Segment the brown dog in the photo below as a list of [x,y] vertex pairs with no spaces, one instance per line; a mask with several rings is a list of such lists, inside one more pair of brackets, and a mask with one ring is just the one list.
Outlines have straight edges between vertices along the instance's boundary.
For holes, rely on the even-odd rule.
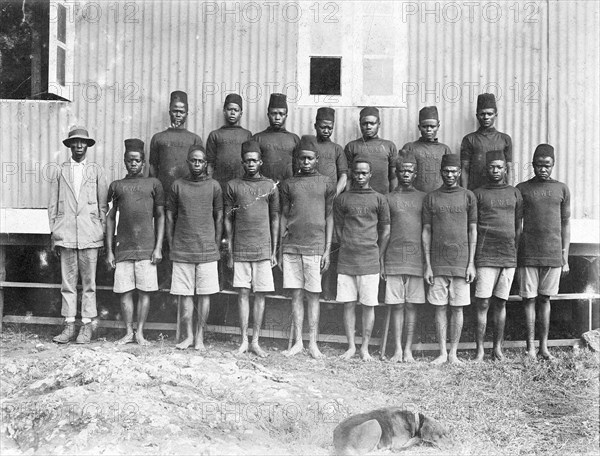
[[351,416],[343,421],[335,428],[333,433],[335,454],[340,455],[362,455],[376,448],[381,449],[404,450],[420,443],[428,443],[438,447],[443,447],[452,444],[444,427],[434,420],[420,413],[416,413],[397,407],[387,407]]

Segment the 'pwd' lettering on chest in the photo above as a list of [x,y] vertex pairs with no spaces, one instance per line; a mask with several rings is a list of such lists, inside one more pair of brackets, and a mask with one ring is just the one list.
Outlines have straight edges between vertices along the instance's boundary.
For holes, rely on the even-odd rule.
[[465,207],[461,206],[440,206],[439,209],[440,212],[455,213],[460,213],[464,212]]
[[363,215],[370,214],[373,210],[374,209],[370,207],[350,206],[352,207],[348,207],[348,212],[355,215]]
[[490,206],[493,207],[506,207],[510,206],[510,200],[504,199],[491,199],[490,202]]

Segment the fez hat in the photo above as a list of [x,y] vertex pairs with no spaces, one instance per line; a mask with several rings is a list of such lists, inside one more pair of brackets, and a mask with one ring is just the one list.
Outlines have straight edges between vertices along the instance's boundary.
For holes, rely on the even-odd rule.
[[446,154],[442,156],[441,164],[441,168],[448,167],[446,166],[460,167],[460,158],[458,154]]
[[140,152],[144,153],[144,142],[141,140],[136,138],[132,138],[130,139],[126,139],[124,142],[125,148],[125,152]]
[[361,119],[368,116],[374,116],[378,118],[379,120],[379,111],[377,107],[365,107],[360,111],[359,118]]
[[479,95],[478,94],[477,105],[477,110],[488,109],[492,108],[497,109],[495,94],[491,93],[484,93]]
[[397,167],[403,164],[412,164],[417,165],[417,161],[415,155],[411,152],[400,153],[397,163]]
[[312,151],[318,154],[317,138],[312,135],[303,135],[295,149],[295,156],[302,150],[308,151]]
[[272,93],[270,96],[269,104],[268,105],[268,109],[273,108],[277,109],[281,108],[288,109],[287,100],[287,98],[285,94],[279,93]]
[[537,158],[538,157],[550,157],[553,159],[555,158],[553,145],[552,146],[548,144],[539,144],[536,148],[533,155],[533,159]]
[[188,104],[188,100],[187,93],[177,90],[178,91],[173,91],[170,96],[170,104],[172,104],[176,102],[182,102],[187,108]]
[[239,94],[233,93],[226,95],[226,97],[224,103],[224,108],[230,103],[234,103],[238,105],[242,110],[243,108],[243,102],[242,98]]
[[67,147],[70,147],[71,140],[78,139],[82,139],[87,142],[88,147],[95,145],[95,140],[89,137],[88,131],[84,127],[78,126],[74,126],[69,132],[67,139],[63,140],[63,144]]
[[322,120],[331,121],[335,121],[335,110],[332,108],[326,107],[322,107],[317,110],[316,119],[317,121]]
[[491,150],[493,151],[488,151],[486,154],[486,164],[488,164],[493,161],[501,160],[502,161],[506,161],[504,153],[502,150]]
[[435,106],[429,106],[422,108],[419,112],[419,122],[424,121],[422,120],[432,119],[439,120],[437,107]]
[[190,146],[188,150],[188,157],[190,153],[194,151],[201,151],[206,154],[206,151],[202,144],[194,144]]
[[242,142],[241,151],[242,155],[246,153],[254,152],[261,153],[261,151],[260,146],[258,142],[254,140],[248,140],[243,143]]

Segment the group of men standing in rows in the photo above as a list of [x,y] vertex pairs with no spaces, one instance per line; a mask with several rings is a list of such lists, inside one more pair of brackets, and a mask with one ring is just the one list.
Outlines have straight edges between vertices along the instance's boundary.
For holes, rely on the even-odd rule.
[[[284,94],[272,94],[267,110],[268,128],[254,135],[240,126],[244,102],[238,94],[227,95],[223,108],[225,125],[209,134],[205,148],[200,137],[185,128],[188,111],[187,93],[174,91],[169,102],[170,128],[153,136],[150,144],[149,177],[145,177],[146,149],[140,139],[125,139],[124,161],[128,176],[107,186],[102,168],[86,161],[87,149],[96,143],[83,128],[75,127],[64,141],[72,155],[53,179],[48,212],[53,244],[61,259],[64,328],[54,341],[88,343],[92,336],[92,318],[96,317],[95,276],[99,247],[106,246],[106,262],[115,269],[114,292],[121,295],[122,315],[128,331],[118,342],[148,344],[143,332],[152,292],[158,290],[158,278],[169,280],[170,293],[176,296],[185,337],[176,347],[204,349],[204,331],[210,307],[210,296],[221,290],[219,279],[226,267],[233,271],[232,286],[237,289],[242,340],[238,352],[252,351],[259,356],[267,356],[258,343],[267,293],[274,291],[273,266],[283,270],[283,287],[292,292],[294,344],[284,353],[291,356],[303,350],[304,297],[308,303],[309,355],[321,358],[317,343],[321,288],[336,287],[336,300],[344,303],[344,325],[349,347],[342,357],[351,358],[355,353],[355,305],[362,304],[361,359],[370,360],[369,347],[381,278],[385,280],[385,304],[392,307],[395,352],[392,361],[414,361],[411,349],[419,306],[428,302],[436,308],[435,319],[440,353],[433,363],[458,362],[457,350],[463,323],[463,307],[471,303],[471,286],[474,282],[478,322],[476,360],[483,359],[487,312],[494,307],[494,357],[501,360],[506,304],[517,268],[527,328],[527,354],[535,359],[536,300],[539,304],[540,357],[551,358],[547,344],[550,315],[550,296],[557,294],[561,275],[568,273],[570,198],[567,186],[551,178],[555,157],[551,145],[541,143],[534,151],[532,163],[534,177],[514,187],[511,137],[494,129],[497,110],[494,94],[480,94],[475,111],[480,129],[463,137],[460,156],[438,141],[439,117],[436,106],[424,107],[419,113],[420,138],[403,146],[399,154],[394,143],[379,137],[380,117],[377,107],[364,107],[358,116],[362,136],[343,147],[330,140],[335,126],[335,110],[326,106],[317,110],[314,127],[316,134],[299,137],[285,129],[289,108]],[[76,337],[75,321],[78,271],[83,285],[81,329]],[[254,292],[252,340],[248,340],[250,290]],[[137,333],[133,325],[133,291],[137,289]],[[198,295],[198,323],[193,329],[194,297]],[[450,310],[450,352],[446,349],[448,306]],[[167,251],[169,267],[156,270]]]

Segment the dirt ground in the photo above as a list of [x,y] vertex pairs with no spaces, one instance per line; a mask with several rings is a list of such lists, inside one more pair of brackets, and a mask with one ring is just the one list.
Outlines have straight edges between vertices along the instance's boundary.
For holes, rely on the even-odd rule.
[[440,421],[450,430],[455,446],[444,451],[422,445],[404,454],[512,455],[517,454],[597,454],[599,424],[598,355],[585,350],[557,350],[557,362],[527,362],[520,351],[509,352],[506,362],[470,363],[471,351],[460,354],[467,362],[462,366],[429,366],[433,353],[419,354],[416,364],[364,363],[357,359],[348,362],[336,359],[344,347],[332,344],[322,346],[326,358],[315,362],[305,353],[289,359],[282,356],[283,342],[266,339],[264,345],[271,355],[263,360],[252,355],[232,356],[238,338],[209,336],[208,351],[201,354],[192,350],[183,352],[175,350],[171,337],[151,332],[152,347],[133,345],[115,346],[116,332],[87,346],[58,346],[50,341],[54,328],[10,326],[2,333],[0,375],[1,405],[0,453],[5,456],[15,454],[131,454],[167,455],[332,454],[332,429],[348,415],[391,404],[419,411]]

